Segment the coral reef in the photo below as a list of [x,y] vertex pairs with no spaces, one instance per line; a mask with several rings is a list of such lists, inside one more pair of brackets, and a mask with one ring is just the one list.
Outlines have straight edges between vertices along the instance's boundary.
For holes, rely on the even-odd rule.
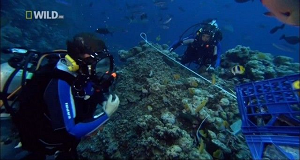
[[[221,68],[218,76],[222,78],[228,79],[232,79],[236,82],[242,83],[246,82],[262,80],[268,79],[299,73],[299,63],[293,63],[293,59],[289,57],[283,56],[274,56],[269,53],[263,53],[259,51],[252,50],[248,47],[238,45],[234,48],[227,51],[222,55],[222,59]],[[230,73],[230,69],[236,65],[241,65],[245,67],[245,73],[241,75],[234,75]]]
[[[221,86],[234,95],[234,86],[242,83],[261,80],[299,73],[299,63],[294,63],[292,58],[284,56],[275,56],[271,54],[252,50],[248,47],[238,45],[234,48],[227,51],[222,55],[221,66],[213,75],[202,73],[205,78],[212,80],[212,84],[186,70],[152,47],[145,42],[141,42],[137,45],[128,50],[118,50],[118,56],[125,64],[117,70],[117,77],[113,92],[119,96],[120,100],[119,108],[106,124],[90,136],[82,140],[77,149],[81,159],[194,159],[198,160],[205,159],[251,159],[250,152],[242,134],[234,135],[229,126],[241,118],[236,99],[221,91],[216,85]],[[73,37],[73,33],[68,33],[65,29],[69,30],[72,23],[62,24],[71,21],[51,21],[25,21],[25,8],[42,10],[44,8],[38,2],[10,0],[2,12],[6,16],[1,25],[1,47],[24,47],[43,51],[47,51],[60,48],[66,48],[65,42],[69,38]],[[103,42],[90,33],[80,33],[91,40],[86,42],[91,45],[93,50],[97,51],[105,47]],[[174,52],[168,53],[168,45],[152,44],[163,53],[174,59],[179,56]],[[237,65],[245,66],[245,73],[237,75],[231,74],[231,68]],[[269,152],[273,152],[274,148],[268,148]],[[44,0],[43,3],[52,3]],[[267,157],[274,158],[271,154]],[[9,9],[10,15],[6,14]]]
[[[242,134],[237,135],[233,135],[229,126],[241,118],[235,98],[229,96],[213,85],[187,71],[167,58],[142,41],[138,46],[134,47],[128,51],[120,51],[119,55],[126,62],[123,67],[117,71],[118,77],[114,92],[120,96],[121,103],[117,113],[113,115],[104,128],[95,135],[82,141],[78,147],[78,151],[83,159],[213,159],[213,156],[222,159],[251,159],[251,155]],[[228,88],[232,88],[237,83],[231,79],[220,78],[216,74],[217,84]],[[249,55],[254,55],[257,53],[241,46],[243,53]],[[227,61],[229,67],[220,69],[226,70],[238,62],[231,62]],[[197,133],[197,129],[200,124],[206,117],[206,120],[201,127],[200,133]],[[165,53],[166,47],[154,45]],[[201,135],[200,141],[197,140],[197,134]],[[260,59],[266,60],[267,58],[259,55]],[[231,57],[235,57],[235,52],[231,52]],[[171,52],[170,57],[175,57]],[[288,63],[291,61],[280,60]]]

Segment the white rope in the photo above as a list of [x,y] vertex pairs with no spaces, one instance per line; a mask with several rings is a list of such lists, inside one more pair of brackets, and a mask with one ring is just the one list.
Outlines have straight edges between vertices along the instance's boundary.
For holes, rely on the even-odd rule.
[[[183,67],[193,73],[207,82],[212,84],[212,82],[204,77],[200,75],[194,71],[177,61],[171,57],[163,53],[161,50],[154,46],[149,42],[148,42],[146,33],[142,32],[141,31],[140,36],[143,40],[145,40],[146,43],[155,49],[160,53],[167,57],[175,63]],[[235,98],[237,98],[236,96],[229,92],[224,89],[218,85],[214,84],[216,85],[212,85],[218,88],[227,94]]]
[[199,143],[200,141],[199,132],[201,127],[204,122],[208,117],[210,115],[207,115],[202,121],[199,126],[196,132],[196,136]]

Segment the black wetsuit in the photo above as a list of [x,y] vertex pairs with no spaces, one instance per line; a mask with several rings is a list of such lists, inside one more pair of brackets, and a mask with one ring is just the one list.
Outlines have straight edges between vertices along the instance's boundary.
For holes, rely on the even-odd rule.
[[67,153],[62,157],[69,159],[76,159],[77,157],[76,148],[82,137],[94,131],[95,130],[108,120],[108,115],[104,113],[95,118],[93,115],[97,105],[102,103],[105,99],[102,92],[90,92],[90,98],[86,100],[76,96],[76,92],[73,87],[75,76],[63,70],[59,69],[61,65],[58,61],[57,65],[48,64],[40,69],[26,85],[21,92],[19,100],[20,104],[20,108],[15,119],[14,120],[19,130],[23,149],[28,150],[34,154],[28,156],[27,159],[44,159],[46,155],[51,155],[58,151],[62,151],[62,153]]
[[216,68],[220,65],[221,55],[221,46],[220,42],[217,41],[210,44],[207,44],[203,43],[199,36],[195,35],[190,35],[192,36],[187,37],[180,41],[175,42],[170,48],[172,48],[172,51],[179,47],[180,46],[185,44],[188,45],[186,50],[180,61],[182,64],[195,63],[200,65],[201,66],[210,64],[211,66]]
[[187,49],[182,57],[180,61],[183,64],[185,64],[193,62],[198,64],[202,66],[203,65],[210,64],[214,65],[218,57],[217,58],[217,54],[215,55],[213,54],[215,45],[202,45],[197,42],[199,41],[194,41],[194,42],[188,45]]

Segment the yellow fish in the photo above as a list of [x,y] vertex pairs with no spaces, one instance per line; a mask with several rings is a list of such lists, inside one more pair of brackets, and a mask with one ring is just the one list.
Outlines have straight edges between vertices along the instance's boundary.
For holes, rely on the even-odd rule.
[[161,38],[159,34],[156,38],[156,41],[160,41]]
[[231,71],[234,75],[239,74],[243,74],[245,72],[245,68],[244,67],[240,65],[238,65],[234,66],[231,70]]
[[[292,87],[293,85],[293,89],[298,90],[300,89],[300,80],[296,80],[298,81],[293,82]],[[298,91],[298,95],[300,96],[300,91]]]
[[215,74],[212,74],[212,81],[211,81],[214,86],[216,82],[216,79]]

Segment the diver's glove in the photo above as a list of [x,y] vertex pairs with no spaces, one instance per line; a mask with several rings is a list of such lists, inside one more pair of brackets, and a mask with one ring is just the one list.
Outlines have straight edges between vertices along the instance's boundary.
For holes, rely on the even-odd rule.
[[109,117],[116,111],[118,107],[120,102],[118,97],[116,94],[115,97],[114,101],[112,101],[112,96],[110,93],[108,100],[104,102],[103,103],[103,109],[104,111],[108,116]]

